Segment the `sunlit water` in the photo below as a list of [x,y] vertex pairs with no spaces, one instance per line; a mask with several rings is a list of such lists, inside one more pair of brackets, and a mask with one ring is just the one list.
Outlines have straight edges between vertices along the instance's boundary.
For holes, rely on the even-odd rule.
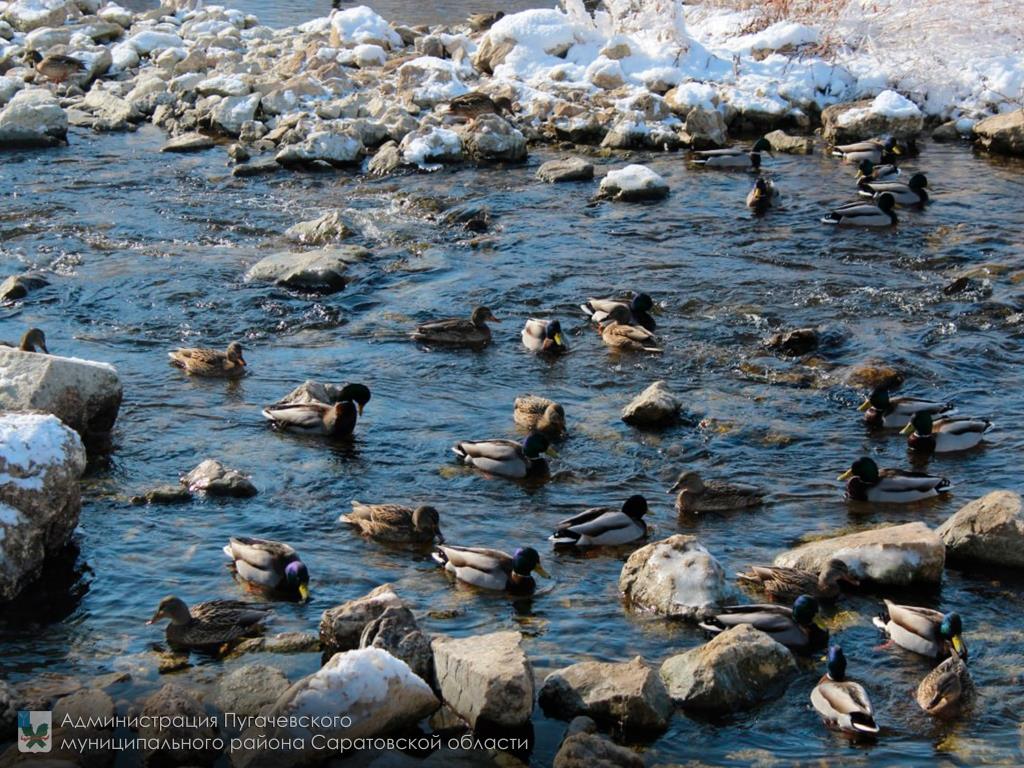
[[[74,130],[69,148],[4,155],[0,241],[3,275],[34,267],[55,271],[51,286],[1,314],[0,339],[43,326],[52,352],[116,364],[126,391],[111,454],[94,461],[86,478],[75,585],[30,597],[0,614],[0,675],[16,683],[50,674],[88,678],[119,669],[133,674],[117,691],[126,700],[159,685],[153,652],[164,633],[144,624],[162,595],[174,592],[189,601],[245,595],[225,571],[220,548],[231,534],[259,535],[295,544],[314,575],[309,605],[278,604],[274,630],[315,631],[322,610],[392,581],[429,631],[458,635],[517,628],[539,673],[585,659],[626,660],[639,653],[652,664],[705,641],[699,629],[625,611],[616,584],[628,550],[583,557],[550,553],[546,540],[553,523],[585,507],[643,493],[651,503],[655,538],[694,532],[731,572],[770,559],[802,536],[855,526],[922,520],[935,526],[965,502],[995,488],[1019,489],[1022,335],[1020,222],[1024,219],[1024,165],[974,156],[968,148],[928,145],[917,162],[931,178],[936,202],[923,212],[905,211],[895,232],[836,231],[817,222],[829,204],[849,199],[852,173],[827,157],[778,157],[769,168],[785,195],[785,209],[758,220],[743,207],[749,175],[691,170],[680,154],[636,156],[669,179],[673,193],[652,206],[591,202],[597,184],[544,185],[534,180],[536,165],[555,155],[538,149],[522,167],[464,168],[370,180],[345,172],[233,179],[221,150],[186,157],[157,154],[164,136],[148,126],[135,134],[102,136]],[[880,597],[869,592],[841,601],[836,625],[854,676],[867,682],[884,732],[876,744],[853,746],[823,730],[807,699],[823,665],[813,658],[778,701],[714,723],[677,714],[666,734],[645,743],[647,761],[745,765],[765,757],[806,763],[834,755],[867,765],[913,765],[942,753],[954,764],[1017,763],[1022,690],[1020,582],[948,569],[941,591],[893,596],[962,612],[980,703],[961,725],[939,725],[925,718],[911,698],[927,663],[887,647],[870,623]],[[852,512],[834,478],[858,455],[871,452],[885,467],[908,465],[903,438],[866,434],[855,409],[861,393],[842,385],[843,369],[874,357],[910,371],[909,392],[955,398],[963,412],[994,418],[999,427],[983,450],[931,460],[927,468],[955,480],[953,498],[928,505]],[[336,521],[352,500],[433,502],[451,543],[538,548],[555,578],[534,600],[492,599],[452,585],[423,552],[389,548],[364,540]],[[317,300],[242,280],[246,268],[265,254],[290,247],[281,234],[289,225],[341,208],[374,254],[343,292]],[[571,431],[548,483],[528,489],[456,467],[449,447],[455,439],[512,436],[511,401],[529,391],[563,402]],[[335,444],[271,432],[259,410],[305,379],[367,382],[374,394],[352,443]],[[617,356],[606,351],[577,308],[582,299],[629,289],[648,290],[660,303],[664,356]],[[664,490],[683,467],[770,488],[772,503],[757,511],[679,521]],[[136,508],[126,501],[132,494],[172,481],[209,456],[251,473],[261,493],[253,499]],[[425,351],[404,337],[418,320],[467,313],[473,304],[488,304],[500,318],[493,345],[482,353]],[[252,374],[240,383],[190,380],[166,363],[166,350],[183,343],[220,346],[243,339]],[[638,432],[619,421],[619,408],[655,379],[664,379],[687,400],[688,422],[662,432]],[[759,342],[776,328],[822,327],[829,341],[812,365],[767,356]],[[557,316],[569,332],[572,354],[550,363],[525,352],[517,334],[530,315]],[[991,295],[944,296],[941,289],[960,271],[991,264]],[[533,765],[549,764],[565,726],[537,711]],[[481,240],[444,221],[449,208],[486,207],[494,226]],[[224,663],[204,662],[174,678],[201,686],[256,655]],[[267,657],[295,678],[317,668],[316,654]],[[811,386],[771,383],[749,373],[764,368],[805,375]]]

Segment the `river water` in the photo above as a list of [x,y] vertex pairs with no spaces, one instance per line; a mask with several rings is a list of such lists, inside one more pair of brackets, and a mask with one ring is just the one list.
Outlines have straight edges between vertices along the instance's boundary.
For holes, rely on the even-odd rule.
[[[538,148],[524,167],[451,169],[371,181],[344,171],[233,179],[221,150],[186,156],[157,154],[164,136],[148,125],[132,135],[99,135],[74,129],[69,148],[4,155],[0,255],[4,275],[29,268],[53,270],[52,286],[0,314],[0,339],[35,324],[45,329],[51,352],[116,364],[126,391],[111,453],[90,463],[70,583],[40,588],[0,614],[0,675],[15,683],[127,671],[133,678],[118,689],[125,700],[159,685],[153,649],[164,633],[144,624],[162,595],[173,592],[191,602],[244,595],[225,572],[220,548],[233,533],[280,539],[296,545],[313,574],[311,602],[277,605],[274,630],[315,631],[322,610],[392,581],[429,631],[463,635],[510,628],[525,632],[527,653],[541,672],[586,659],[660,661],[705,640],[698,629],[624,611],[616,583],[628,550],[577,556],[551,554],[546,539],[554,522],[594,503],[614,505],[639,492],[651,502],[655,538],[694,532],[731,572],[770,559],[803,536],[859,526],[920,520],[936,526],[965,502],[995,488],[1020,489],[1022,320],[1024,164],[974,155],[967,147],[928,144],[917,163],[931,178],[935,202],[923,212],[907,211],[894,232],[836,231],[818,223],[829,204],[849,200],[852,172],[826,156],[778,157],[769,166],[785,197],[785,208],[759,220],[743,207],[749,175],[688,169],[681,154],[632,156],[666,176],[674,192],[665,202],[648,205],[593,203],[594,184],[544,185],[533,180],[534,170],[554,153]],[[781,700],[714,722],[676,714],[667,733],[644,744],[646,763],[807,764],[835,756],[862,765],[915,765],[942,755],[952,765],[1020,763],[1022,584],[1008,576],[949,570],[938,592],[887,595],[962,613],[980,702],[961,724],[937,725],[920,713],[911,696],[927,664],[882,644],[870,622],[880,597],[867,592],[842,601],[832,621],[850,661],[850,675],[867,682],[884,733],[875,745],[853,745],[823,730],[807,699],[823,665],[812,659]],[[954,398],[963,412],[993,418],[998,426],[985,449],[932,460],[927,469],[954,479],[953,498],[931,504],[864,511],[849,507],[835,478],[858,455],[871,452],[883,466],[907,466],[903,438],[866,434],[855,409],[862,393],[841,384],[845,369],[874,357],[910,372],[907,392]],[[451,544],[537,547],[554,578],[533,600],[508,601],[452,586],[424,552],[389,548],[363,540],[337,521],[351,500],[433,502]],[[242,280],[249,264],[288,245],[281,234],[289,225],[341,208],[373,255],[343,292],[316,300]],[[565,404],[570,432],[548,483],[529,489],[457,468],[449,448],[455,440],[514,435],[510,404],[525,391],[549,396]],[[352,443],[335,444],[271,432],[259,411],[305,379],[366,382],[374,393]],[[607,351],[576,307],[583,298],[644,289],[659,301],[663,356],[617,356]],[[251,473],[261,493],[251,500],[201,500],[179,507],[132,507],[128,496],[177,477],[210,456]],[[765,486],[772,503],[757,511],[679,521],[665,490],[682,468]],[[488,304],[500,319],[493,345],[481,353],[426,352],[405,338],[418,320],[467,313],[473,304]],[[252,372],[240,383],[186,379],[166,362],[166,351],[180,344],[220,346],[242,339]],[[619,408],[656,378],[685,396],[689,420],[663,432],[638,432],[619,421]],[[535,358],[518,343],[521,324],[530,315],[560,317],[574,351],[554,363]],[[767,356],[759,341],[778,327],[823,328],[827,344],[810,364]],[[202,687],[233,666],[259,660],[281,666],[294,679],[318,666],[313,654],[201,663],[176,678]],[[565,726],[536,712],[533,765],[549,765]],[[481,237],[449,222],[447,211],[488,210],[493,228]],[[948,297],[941,289],[964,270],[976,275],[975,291]],[[289,4],[274,4],[273,22],[292,23],[307,13]]]

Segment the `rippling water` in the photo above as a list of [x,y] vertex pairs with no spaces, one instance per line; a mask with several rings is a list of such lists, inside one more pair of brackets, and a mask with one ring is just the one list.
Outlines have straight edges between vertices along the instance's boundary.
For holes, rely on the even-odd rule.
[[[390,580],[417,611],[428,631],[463,635],[509,627],[525,632],[529,656],[541,671],[586,659],[625,660],[639,653],[654,664],[705,639],[691,627],[627,613],[618,600],[617,577],[628,552],[555,556],[545,546],[552,523],[590,504],[618,504],[632,492],[650,499],[656,539],[679,531],[695,533],[731,572],[768,560],[802,536],[846,527],[922,520],[935,526],[968,500],[994,488],[1020,489],[1022,328],[1019,278],[1023,276],[1024,164],[977,157],[964,147],[928,145],[918,161],[933,183],[935,203],[923,212],[904,212],[896,232],[834,231],[817,222],[829,204],[847,199],[852,173],[825,156],[779,157],[770,167],[787,199],[785,209],[758,220],[743,208],[749,175],[688,170],[682,155],[637,155],[670,180],[672,197],[655,205],[594,204],[591,184],[543,185],[532,178],[537,164],[554,155],[539,150],[521,168],[459,169],[373,181],[342,172],[233,179],[221,150],[186,157],[156,154],[164,137],[149,126],[135,134],[102,136],[75,130],[69,148],[4,155],[5,202],[0,215],[0,260],[5,274],[33,267],[57,272],[50,287],[0,314],[0,338],[15,337],[30,324],[45,328],[52,352],[112,362],[120,370],[126,393],[110,457],[94,461],[87,476],[73,589],[34,595],[0,616],[0,674],[17,683],[43,674],[87,677],[118,669],[133,673],[123,696],[159,685],[151,649],[164,633],[143,623],[167,592],[190,601],[243,595],[224,570],[220,547],[232,533],[283,539],[298,547],[314,576],[309,605],[278,605],[274,629],[314,631],[321,611]],[[885,648],[870,622],[880,600],[869,593],[843,600],[836,623],[854,675],[867,681],[885,732],[874,746],[853,746],[823,730],[807,700],[822,665],[813,659],[779,701],[720,721],[675,716],[668,732],[647,745],[646,761],[746,765],[762,758],[809,762],[838,753],[851,763],[913,765],[942,753],[954,764],[1020,763],[1022,585],[1007,578],[948,570],[942,591],[895,596],[962,612],[980,698],[972,716],[957,726],[933,724],[916,708],[911,694],[927,665],[907,654]],[[873,357],[910,370],[909,392],[955,398],[964,413],[993,417],[999,425],[986,449],[932,460],[927,469],[952,477],[957,489],[949,501],[865,513],[849,508],[834,477],[865,450],[889,466],[907,466],[903,439],[866,435],[854,408],[861,393],[842,385],[843,368]],[[352,500],[434,502],[450,542],[501,547],[536,546],[556,579],[533,601],[484,597],[450,584],[423,552],[388,548],[363,540],[337,522]],[[283,229],[335,207],[343,210],[374,254],[343,293],[315,300],[242,280],[246,268],[267,253],[286,248]],[[513,435],[511,400],[525,391],[548,395],[565,404],[571,432],[548,484],[527,489],[455,467],[449,447],[455,439]],[[367,382],[375,394],[350,445],[272,433],[258,411],[304,379]],[[617,356],[607,351],[576,308],[582,298],[645,289],[660,302],[664,356]],[[251,473],[261,492],[257,498],[166,507],[131,507],[131,494],[170,481],[209,456]],[[757,511],[678,521],[665,490],[683,467],[769,487],[773,501]],[[502,320],[491,348],[479,353],[425,352],[404,337],[417,320],[466,312],[474,304],[488,304]],[[166,350],[183,343],[220,346],[243,339],[252,374],[240,383],[188,380],[166,364]],[[636,431],[618,420],[620,406],[656,378],[684,394],[692,422],[658,433]],[[764,355],[759,341],[777,327],[822,326],[831,341],[809,366]],[[517,336],[529,315],[558,316],[571,337],[572,354],[551,363],[526,353]],[[494,229],[479,240],[445,222],[445,208],[486,207]],[[941,289],[960,271],[989,266],[992,294],[946,297]],[[549,764],[565,725],[537,713],[534,765]],[[183,678],[200,686],[252,656],[225,663],[200,663]],[[271,658],[294,678],[317,667],[307,655]],[[763,368],[800,375],[801,384],[770,383],[755,373]]]

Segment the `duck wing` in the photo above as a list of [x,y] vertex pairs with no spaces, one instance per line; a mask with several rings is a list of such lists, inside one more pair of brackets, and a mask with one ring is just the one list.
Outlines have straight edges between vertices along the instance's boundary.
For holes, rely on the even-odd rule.
[[993,425],[990,420],[965,417],[942,418],[933,423],[933,432],[938,433],[954,435],[963,435],[975,433],[983,434],[991,429]]
[[457,569],[462,568],[468,568],[487,573],[499,571],[510,573],[512,569],[513,558],[506,553],[496,549],[462,547],[447,545],[439,545],[436,549],[444,555],[445,562]]
[[943,614],[938,611],[921,607],[902,605],[885,600],[888,615],[890,621],[920,637],[932,639],[937,637],[938,628],[942,622]]
[[503,462],[517,460],[526,460],[521,444],[514,441],[502,439],[492,439],[480,441],[462,441],[453,446],[453,451],[464,458],[473,459],[484,459],[496,462]]
[[344,522],[356,523],[362,521],[372,522],[392,526],[408,523],[414,511],[409,507],[397,504],[366,504],[353,500],[351,514],[341,516]]
[[470,320],[463,318],[449,318],[423,323],[417,327],[416,335],[431,334],[441,334],[464,333],[471,332],[477,328]]
[[266,618],[270,608],[259,604],[227,600],[213,600],[199,603],[192,607],[190,612],[194,621],[200,622],[211,625],[236,625],[244,627],[253,625],[262,621]]
[[609,299],[589,298],[585,304],[580,305],[582,311],[590,317],[593,322],[600,323],[604,322],[609,316],[616,306],[624,306],[629,308],[629,303],[615,299]]
[[271,405],[263,409],[262,413],[265,418],[284,428],[292,428],[307,431],[322,431],[324,427],[324,416],[331,406],[317,403],[291,403],[293,404]]
[[852,681],[837,682],[830,680],[824,680],[818,684],[818,691],[833,710],[838,713],[845,715],[852,715],[858,713],[873,717],[873,708],[865,690],[860,684]]
[[925,492],[936,490],[943,490],[949,487],[950,483],[947,478],[928,475],[929,474],[891,469],[885,469],[880,472],[880,480],[874,487],[879,490],[889,493],[897,493],[914,491]]

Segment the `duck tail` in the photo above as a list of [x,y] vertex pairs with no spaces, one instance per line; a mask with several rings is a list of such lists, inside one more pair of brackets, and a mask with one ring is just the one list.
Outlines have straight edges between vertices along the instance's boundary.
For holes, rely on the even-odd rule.
[[950,491],[953,487],[953,483],[949,479],[945,477],[941,477],[935,489],[939,493],[946,493]]
[[431,554],[432,559],[437,563],[442,566],[447,565],[448,561],[447,556],[441,548],[435,548]]
[[658,347],[644,346],[643,351],[650,353],[660,354],[664,352],[664,350]]
[[826,216],[821,218],[821,222],[825,224],[837,225],[840,221],[840,217],[833,213],[831,213]]
[[885,612],[872,618],[873,625],[884,632],[887,632],[886,627],[888,620],[888,616]]
[[230,560],[234,561],[235,558],[233,553],[230,543],[221,548],[224,553]]
[[581,310],[589,317],[593,317],[594,311],[593,307],[588,303],[583,304],[579,305]]
[[452,446],[452,451],[463,460],[467,458],[467,453],[462,447],[462,443],[458,443]]
[[571,546],[576,544],[580,538],[579,534],[569,529],[558,529],[547,539],[552,542],[555,546]]
[[879,728],[870,714],[859,712],[853,712],[849,715],[852,728],[858,732],[862,733],[875,734],[879,733]]
[[835,157],[844,158],[845,154],[841,151],[837,149],[832,149],[831,154]]
[[985,419],[985,427],[983,431],[983,434],[987,433],[995,428],[995,422]]

